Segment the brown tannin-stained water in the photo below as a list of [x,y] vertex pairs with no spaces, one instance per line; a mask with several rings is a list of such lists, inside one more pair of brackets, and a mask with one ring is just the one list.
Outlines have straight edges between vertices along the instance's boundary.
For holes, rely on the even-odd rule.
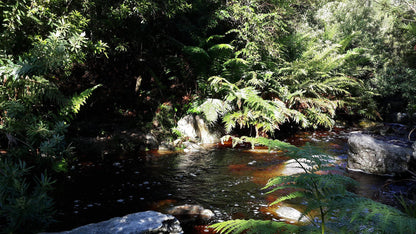
[[[184,153],[160,154],[156,152],[138,153],[138,155],[104,159],[99,162],[80,162],[70,170],[69,176],[61,184],[57,184],[57,195],[56,206],[58,210],[56,217],[58,222],[51,227],[49,231],[60,231],[67,230],[90,223],[103,221],[111,218],[141,211],[152,210],[165,212],[169,207],[186,204],[197,204],[213,211],[216,216],[215,222],[222,220],[237,219],[269,219],[278,220],[282,219],[267,205],[277,198],[276,194],[265,194],[262,188],[270,178],[279,175],[282,165],[288,158],[283,152],[270,152],[263,148],[252,150],[246,147],[237,148],[217,147],[212,151],[205,153],[182,154]],[[336,129],[332,131],[303,132],[285,140],[299,147],[308,142],[314,146],[320,147],[324,153],[338,157],[340,161],[340,167],[346,167],[348,130],[344,129]],[[351,176],[360,182],[359,194],[371,198],[383,184],[386,178],[368,175],[354,172]],[[203,233],[207,231],[204,226],[196,226],[194,231]],[[302,210],[302,204],[286,204],[287,206]]]

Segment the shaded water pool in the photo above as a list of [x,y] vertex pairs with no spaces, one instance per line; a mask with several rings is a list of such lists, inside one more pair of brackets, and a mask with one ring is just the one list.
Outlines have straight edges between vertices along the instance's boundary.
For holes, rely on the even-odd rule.
[[[136,155],[122,156],[115,158],[104,158],[98,162],[80,161],[70,172],[68,177],[57,185],[56,204],[58,211],[56,218],[58,222],[51,227],[49,231],[59,231],[71,229],[89,223],[103,221],[114,217],[147,210],[165,211],[172,206],[187,204],[198,204],[213,211],[216,216],[216,220],[241,219],[280,219],[266,209],[267,205],[276,198],[271,195],[266,195],[262,188],[269,178],[278,175],[282,163],[288,159],[282,152],[269,152],[265,149],[259,149],[251,150],[246,147],[231,148],[219,145],[212,150],[204,153],[195,153],[189,154],[179,153],[163,154],[159,152],[141,152]],[[310,133],[306,132],[298,134],[285,140],[297,146],[301,146],[308,142],[312,145],[320,147],[324,153],[339,157],[341,161],[340,166],[345,168],[347,153],[347,142],[348,131],[343,129]],[[357,192],[370,198],[384,182],[385,178],[355,173],[351,176],[360,181],[361,185]]]

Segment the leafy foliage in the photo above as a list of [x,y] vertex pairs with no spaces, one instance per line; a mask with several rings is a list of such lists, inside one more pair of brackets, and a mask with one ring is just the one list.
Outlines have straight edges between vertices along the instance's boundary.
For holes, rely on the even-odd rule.
[[65,104],[60,111],[60,115],[67,118],[74,118],[76,114],[80,111],[81,107],[81,106],[85,104],[87,99],[91,96],[94,90],[101,86],[102,85],[97,85],[93,87],[85,90],[78,95],[75,95],[66,103]]
[[[100,81],[104,80],[109,97],[120,99],[113,105],[116,109],[124,103],[132,102],[137,109],[152,115],[149,126],[159,128],[163,134],[170,135],[177,119],[191,107],[193,111],[203,113],[210,122],[222,121],[228,133],[237,128],[255,128],[257,137],[271,135],[283,124],[295,124],[303,128],[332,127],[339,113],[357,114],[372,118],[380,117],[380,111],[387,113],[394,109],[385,102],[395,98],[404,101],[407,112],[414,112],[416,108],[414,81],[416,31],[414,1],[354,1],[247,0],[241,1],[197,0],[193,1],[179,0],[108,0],[68,1],[10,0],[0,2],[0,83],[0,141],[9,147],[7,157],[16,164],[22,159],[35,170],[54,168],[69,161],[70,148],[65,138],[67,127]],[[100,76],[92,82],[82,80],[76,85],[89,84],[76,94],[62,85],[70,79],[72,70],[77,63],[88,77],[91,69],[109,75],[108,79]],[[295,155],[306,153],[287,146],[279,145]],[[312,170],[308,172],[318,186],[324,185]],[[244,140],[274,144],[262,138],[254,139],[245,138]],[[316,169],[319,163],[312,158],[304,159]],[[77,79],[83,75],[76,73],[71,76]],[[305,190],[304,198],[312,195]],[[109,100],[103,100],[107,108]],[[106,68],[110,64],[116,68]],[[301,186],[311,186],[297,182]],[[317,207],[324,204],[316,202]]]
[[[354,34],[325,43],[316,39],[316,35],[310,34],[313,29],[302,33],[292,32],[290,27],[282,21],[293,9],[284,3],[262,4],[257,1],[231,2],[221,14],[224,19],[231,20],[236,26],[225,35],[233,35],[233,40],[228,44],[217,44],[209,48],[204,58],[211,60],[208,80],[211,85],[211,98],[218,98],[233,108],[226,113],[220,108],[215,118],[211,110],[209,119],[216,119],[221,116],[228,132],[237,127],[254,127],[257,136],[272,134],[284,123],[295,123],[303,127],[324,127],[331,128],[334,124],[334,120],[337,111],[343,111],[349,114],[361,114],[372,118],[379,117],[377,109],[372,99],[374,93],[364,85],[362,81],[344,73],[349,71],[350,61],[360,58],[361,54],[354,49],[350,49]],[[209,108],[200,108],[205,113],[203,109],[213,110],[213,106]],[[204,50],[200,47],[198,51]],[[196,53],[194,58],[198,59]]]
[[[217,113],[220,114],[224,114],[223,119],[227,132],[230,132],[237,124],[241,127],[245,127],[254,126],[258,137],[262,132],[273,132],[274,130],[279,128],[279,125],[287,121],[291,118],[296,119],[300,119],[300,121],[304,121],[301,114],[286,107],[284,103],[277,100],[265,100],[259,96],[259,92],[253,87],[249,86],[242,88],[240,88],[236,85],[229,82],[225,79],[220,77],[210,77],[212,88],[219,90],[217,92],[223,92],[227,94],[224,99],[226,103],[224,106],[234,106],[233,110],[226,113]],[[230,110],[230,108],[224,108]]]
[[52,209],[53,204],[52,200],[47,194],[52,188],[53,181],[43,173],[39,178],[35,178],[35,183],[27,181],[26,177],[30,172],[31,168],[28,168],[24,162],[14,163],[6,159],[0,159],[0,225],[1,233],[35,233],[42,230],[41,228],[46,226],[52,222],[53,208]]
[[[414,101],[413,96],[414,90],[410,89],[413,78],[409,74],[413,72],[412,57],[414,57],[414,52],[413,47],[415,43],[415,38],[411,29],[414,24],[414,13],[406,2],[409,1],[369,1],[364,5],[358,1],[333,1],[325,4],[319,9],[315,13],[314,19],[318,21],[314,29],[316,38],[322,37],[326,40],[332,42],[348,38],[350,42],[346,48],[359,53],[352,58],[347,60],[348,66],[344,68],[349,74],[359,78],[374,92],[381,94],[385,100],[393,99],[399,97],[406,101],[408,111],[411,112]],[[391,110],[382,102],[379,109],[387,113]],[[374,108],[374,104],[370,105]]]
[[287,224],[283,222],[266,221],[256,220],[243,220],[235,219],[237,220],[232,220],[214,224],[210,226],[217,232],[224,233],[262,233],[266,234],[273,233],[292,233],[298,231],[300,227],[293,225]]
[[[66,170],[66,165],[71,159],[71,147],[66,141],[65,137],[69,121],[79,112],[81,106],[98,86],[86,90],[80,94],[69,98],[61,91],[56,78],[57,74],[65,77],[69,75],[74,63],[83,61],[85,57],[84,51],[87,46],[87,40],[82,30],[84,18],[72,11],[67,17],[57,18],[50,9],[45,9],[47,15],[57,22],[51,22],[46,26],[42,26],[42,20],[38,18],[39,10],[46,6],[31,0],[32,8],[27,5],[30,1],[17,1],[14,6],[12,2],[2,3],[0,7],[7,9],[2,22],[0,48],[2,55],[0,59],[0,76],[2,77],[0,89],[0,140],[6,152],[0,156],[0,226],[3,231],[9,233],[15,232],[20,233],[35,232],[43,229],[52,222],[53,204],[52,200],[46,193],[52,189],[52,180],[46,176],[46,171],[61,172]],[[45,30],[44,35],[31,35],[28,26],[28,22],[32,22],[34,28],[41,28]],[[23,40],[21,45],[13,45],[13,40]],[[16,35],[7,34],[4,29],[11,29]],[[43,172],[38,180],[34,175]],[[19,50],[13,51],[12,47],[19,47]],[[74,17],[79,20],[75,24]]]

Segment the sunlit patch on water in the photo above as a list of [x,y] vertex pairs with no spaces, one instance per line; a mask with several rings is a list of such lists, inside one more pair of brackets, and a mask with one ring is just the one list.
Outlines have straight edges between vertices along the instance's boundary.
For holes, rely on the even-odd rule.
[[266,184],[269,179],[281,175],[281,170],[283,169],[284,165],[280,164],[266,167],[267,168],[257,168],[257,170],[252,173],[252,181],[257,184],[264,185]]
[[[269,204],[278,198],[293,191],[285,190],[268,194],[262,189],[270,178],[282,175],[283,163],[290,158],[281,151],[270,151],[264,147],[256,147],[253,151],[250,144],[243,144],[233,149],[230,141],[216,146],[213,151],[188,154],[166,151],[148,151],[129,156],[125,155],[108,160],[86,161],[81,160],[70,172],[67,179],[57,185],[57,200],[58,214],[56,218],[60,221],[52,227],[50,231],[59,231],[71,229],[84,224],[106,220],[114,217],[147,210],[154,210],[164,212],[168,207],[187,204],[196,204],[213,211],[215,215],[215,222],[232,218],[282,220]],[[307,142],[322,149],[323,153],[331,154],[340,158],[335,164],[342,168],[345,164],[347,151],[345,133],[320,131],[313,133],[300,133],[286,141],[299,146],[304,146]],[[205,226],[197,226],[194,233],[213,233]],[[287,203],[283,205],[302,211],[301,200],[298,204]],[[367,187],[361,187],[362,191],[367,191]]]
[[215,232],[213,228],[209,228],[208,225],[199,225],[195,226],[193,230],[192,229],[193,233],[198,234],[213,234],[218,232]]
[[150,208],[153,210],[164,210],[175,205],[177,202],[177,200],[171,199],[164,199],[159,201],[153,202]]

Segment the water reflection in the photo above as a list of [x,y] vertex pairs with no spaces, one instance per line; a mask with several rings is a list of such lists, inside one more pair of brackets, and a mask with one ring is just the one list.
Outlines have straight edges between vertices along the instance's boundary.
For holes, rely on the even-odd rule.
[[[57,205],[59,212],[57,219],[61,221],[52,227],[51,231],[58,231],[70,229],[88,223],[102,221],[113,217],[151,209],[163,212],[173,206],[187,204],[197,204],[212,210],[216,215],[216,221],[233,218],[246,219],[282,219],[266,205],[275,200],[279,194],[266,195],[262,188],[269,178],[280,175],[283,163],[289,158],[281,152],[270,152],[264,148],[251,149],[246,147],[235,149],[219,146],[216,150],[198,153],[184,154],[150,152],[116,159],[110,159],[99,162],[81,162],[71,172],[71,176],[58,186],[58,198]],[[347,155],[347,146],[346,141],[348,133],[340,129],[329,132],[300,133],[285,141],[302,147],[307,141],[312,145],[320,147],[325,153],[338,157],[340,166],[344,168]],[[354,173],[349,174],[361,184],[357,191],[360,195],[372,197],[374,192],[384,183],[384,178]],[[301,205],[291,204],[285,204],[289,207],[300,209]]]

